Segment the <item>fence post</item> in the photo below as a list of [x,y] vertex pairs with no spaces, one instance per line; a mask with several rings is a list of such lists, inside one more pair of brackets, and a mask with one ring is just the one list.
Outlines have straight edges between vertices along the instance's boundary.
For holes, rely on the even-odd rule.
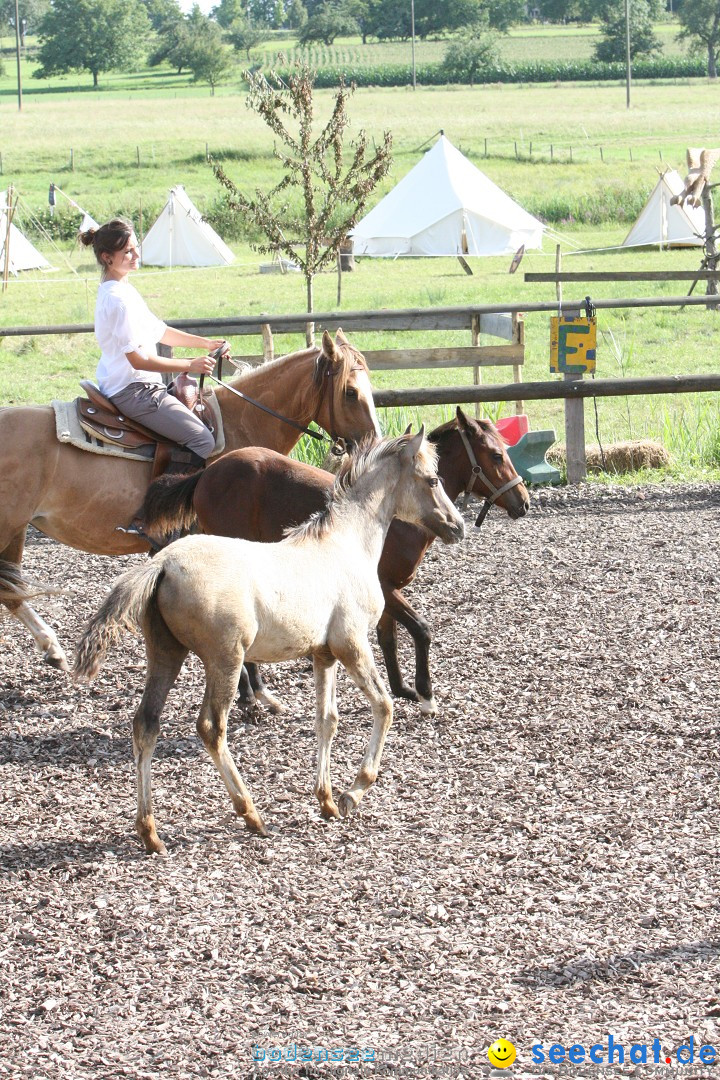
[[[587,471],[585,448],[584,421],[584,398],[572,399],[566,398],[564,404],[566,447],[566,458],[567,480],[569,484],[577,484],[585,478]],[[558,301],[558,314],[562,315],[562,283],[558,280],[556,284],[556,293]],[[560,245],[556,246],[556,275],[560,274],[562,257]],[[583,377],[565,372],[564,381],[578,379]]]
[[[715,231],[713,201],[710,186],[706,184],[702,192],[702,201],[705,219],[705,248],[707,269],[715,270],[717,266],[717,253],[715,241]],[[706,289],[706,295],[718,295],[718,283],[716,279],[708,279]]]
[[[474,314],[471,321],[471,342],[473,346],[478,346],[480,341],[480,315]],[[480,385],[482,382],[482,378],[480,366],[473,366],[473,385]],[[480,420],[480,402],[475,402],[475,418]]]
[[263,361],[268,362],[274,359],[274,344],[272,330],[270,325],[265,322],[262,326],[263,350]]
[[[523,364],[524,362],[525,330],[524,316],[521,312],[514,312],[512,315],[512,343],[523,347]],[[521,380],[521,365],[513,364],[513,374],[514,382],[519,383]],[[524,400],[517,400],[515,403],[515,410],[516,416],[524,412]]]

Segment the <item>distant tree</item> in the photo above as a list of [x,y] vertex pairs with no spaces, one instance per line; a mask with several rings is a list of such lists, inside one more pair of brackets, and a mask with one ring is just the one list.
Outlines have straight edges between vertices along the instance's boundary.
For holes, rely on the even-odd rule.
[[217,24],[208,20],[218,31],[217,39],[209,33],[201,39],[195,39],[188,65],[193,74],[193,80],[197,82],[204,82],[211,86],[211,95],[215,95],[215,87],[227,78],[235,65],[230,50],[222,42],[220,29]]
[[[50,5],[49,0],[19,0],[18,5],[22,43],[24,44],[25,33],[35,33],[43,17],[47,14]],[[9,25],[14,31],[15,21],[15,0],[0,0],[0,24]]]
[[694,45],[698,49],[706,52],[708,77],[713,79],[717,78],[718,62],[720,51],[720,0],[684,0],[679,12],[679,17],[682,28],[678,36]]
[[98,78],[101,73],[118,69],[131,70],[142,54],[150,27],[145,7],[137,0],[52,0],[50,9],[40,23],[39,34],[41,45],[39,52],[40,67],[34,74],[39,78],[85,70],[92,72],[94,86],[98,86]]
[[498,35],[480,22],[468,28],[468,32],[449,43],[443,62],[443,67],[453,82],[460,81],[468,82],[472,88],[478,75],[484,70],[496,64],[498,60]]
[[[218,165],[214,166],[215,175],[228,192],[228,205],[253,224],[267,238],[255,248],[266,254],[284,253],[301,267],[306,283],[308,313],[313,311],[313,280],[318,272],[335,260],[339,243],[356,223],[377,183],[387,174],[391,163],[391,135],[386,131],[382,144],[369,154],[365,132],[361,130],[353,143],[345,138],[348,123],[347,103],[352,91],[340,80],[330,118],[318,132],[315,122],[313,98],[314,74],[306,65],[296,65],[293,73],[282,78],[271,72],[267,78],[260,72],[247,73],[249,88],[247,103],[261,117],[277,140],[274,153],[283,168],[283,177],[271,191],[257,189],[253,198],[241,192]],[[290,210],[289,189],[297,189],[301,199],[301,210]],[[312,325],[307,329],[308,343],[312,340]]]
[[220,3],[212,9],[211,15],[223,29],[228,29],[236,20],[247,18],[246,4],[244,0],[220,0]]
[[359,29],[357,21],[349,12],[346,5],[340,2],[326,2],[315,14],[310,16],[300,29],[298,36],[300,44],[306,44],[318,41],[330,46],[337,37],[358,33]]
[[153,30],[159,33],[164,33],[169,27],[182,21],[184,16],[177,0],[140,0],[145,8]]
[[[631,59],[656,54],[662,50],[662,45],[654,31],[654,24],[661,12],[661,0],[632,0],[629,11],[630,23],[630,51]],[[626,56],[626,24],[623,0],[611,0],[600,9],[602,39],[595,45],[594,52],[595,58],[600,61],[623,61]]]
[[488,27],[506,33],[512,26],[527,20],[527,5],[526,0],[482,0],[482,8],[483,16],[487,18]]
[[290,0],[286,13],[288,25],[291,29],[299,30],[307,20],[308,16],[307,9],[302,0]]
[[250,61],[250,50],[263,42],[269,33],[267,27],[254,23],[247,19],[237,18],[227,30],[226,39],[238,52],[245,52],[248,62]]
[[276,28],[280,26],[285,17],[285,12],[283,3],[276,0],[246,0],[245,16],[252,22],[262,24],[271,28]]

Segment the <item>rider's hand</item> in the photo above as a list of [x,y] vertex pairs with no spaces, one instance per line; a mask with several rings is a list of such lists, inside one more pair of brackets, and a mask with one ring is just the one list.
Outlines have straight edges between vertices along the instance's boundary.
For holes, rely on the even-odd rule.
[[215,362],[211,356],[207,356],[195,357],[189,360],[188,371],[195,374],[212,374],[215,364]]
[[208,346],[208,353],[215,353],[220,351],[220,355],[223,359],[230,354],[230,346],[228,342],[222,339],[215,340],[210,340]]

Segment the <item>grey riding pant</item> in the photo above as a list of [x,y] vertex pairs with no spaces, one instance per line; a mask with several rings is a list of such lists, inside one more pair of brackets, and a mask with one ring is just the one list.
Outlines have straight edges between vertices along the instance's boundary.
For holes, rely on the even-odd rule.
[[215,437],[198,417],[177,399],[168,394],[164,384],[134,381],[112,396],[112,400],[121,413],[137,421],[156,433],[182,445],[205,460],[210,456],[215,446]]

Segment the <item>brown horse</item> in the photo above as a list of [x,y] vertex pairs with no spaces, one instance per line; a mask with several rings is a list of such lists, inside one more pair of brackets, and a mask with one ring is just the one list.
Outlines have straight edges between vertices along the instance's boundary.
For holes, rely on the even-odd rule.
[[[67,670],[66,658],[54,632],[24,600],[7,600],[2,563],[21,566],[28,523],[60,542],[93,554],[120,555],[150,550],[142,539],[115,530],[131,521],[150,483],[151,463],[135,459],[127,461],[87,452],[56,440],[54,411],[50,406],[0,409],[0,601],[28,628],[48,664]],[[327,431],[355,441],[367,433],[380,434],[367,367],[362,356],[339,331],[335,341],[325,332],[321,349],[308,348],[247,371],[228,384],[301,425],[316,422]],[[266,446],[286,455],[300,438],[300,431],[247,403],[226,387],[217,387],[216,396],[223,420],[226,453],[248,445]]]
[[[189,528],[198,523],[203,532],[263,542],[278,542],[288,527],[299,524],[325,507],[334,480],[330,473],[253,446],[226,456],[202,473],[180,481],[169,479],[150,486],[141,515],[148,533],[156,535]],[[421,711],[432,715],[436,710],[429,665],[431,635],[428,623],[414,611],[401,592],[414,578],[419,565],[435,537],[425,530],[395,519],[387,535],[378,568],[385,605],[377,630],[393,695],[420,702]],[[515,520],[529,510],[528,493],[509,460],[502,440],[491,422],[471,420],[458,407],[456,417],[428,435],[438,452],[438,473],[450,498],[454,501],[464,490],[480,498],[493,499]],[[415,689],[404,682],[397,659],[397,622],[406,628],[414,640],[416,659]],[[248,665],[249,680],[256,697],[272,707],[279,705],[265,689],[254,665]],[[245,700],[253,698],[246,681],[243,686]]]

